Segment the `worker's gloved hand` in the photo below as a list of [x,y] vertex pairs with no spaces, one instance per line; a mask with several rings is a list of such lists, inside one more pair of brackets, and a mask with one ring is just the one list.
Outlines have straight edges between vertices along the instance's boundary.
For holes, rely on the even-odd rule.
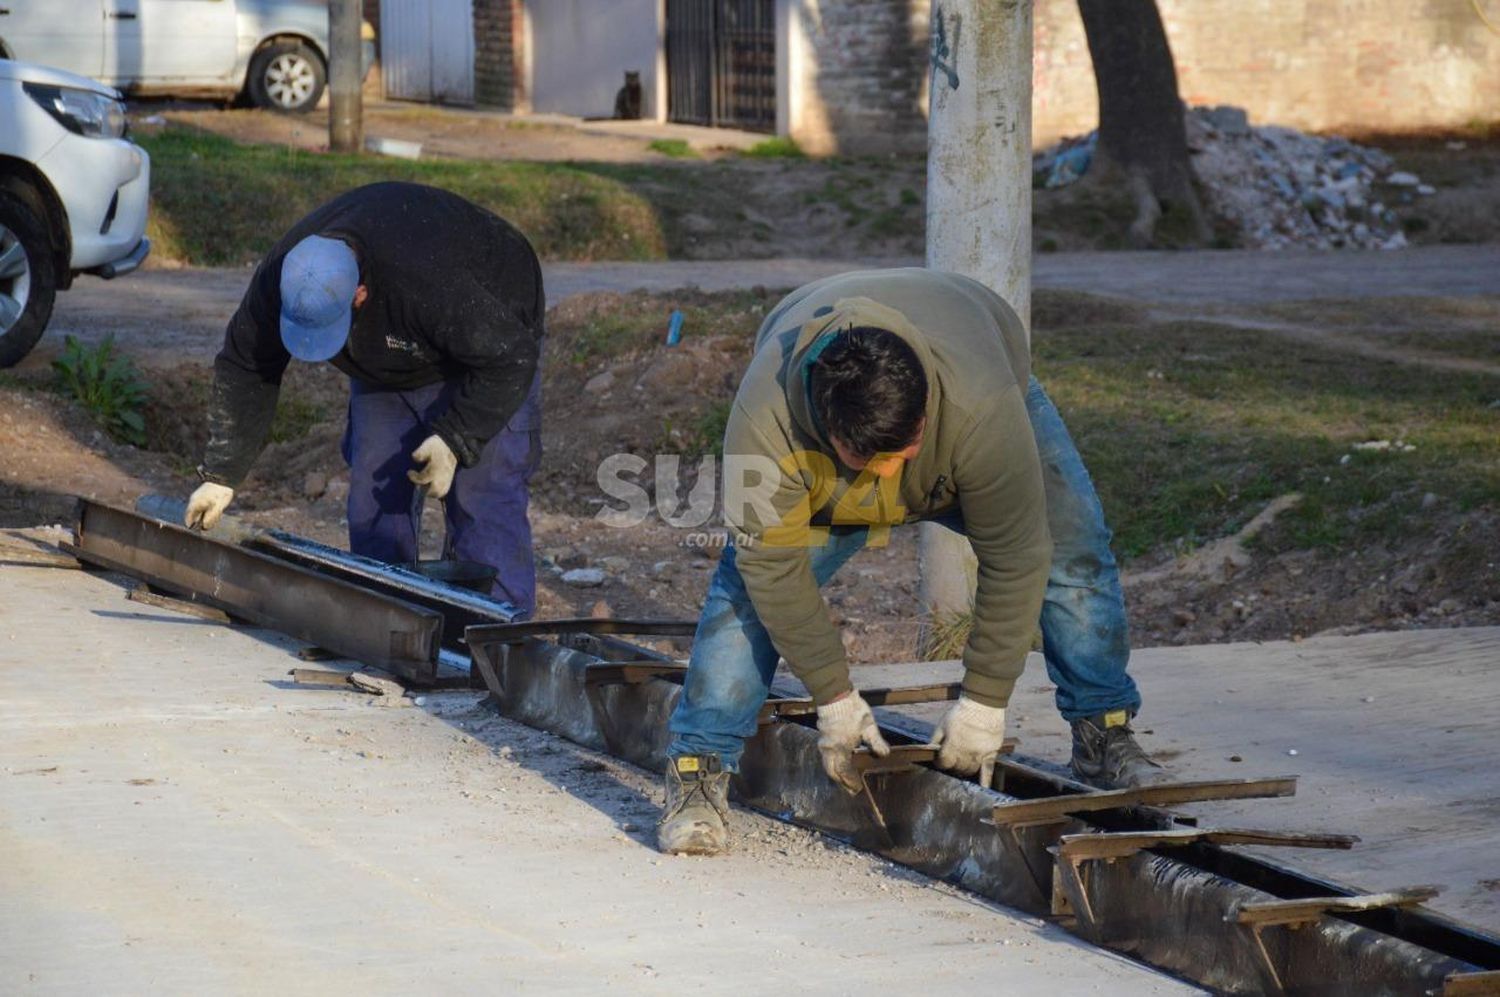
[[407,472],[408,479],[419,486],[425,486],[432,496],[439,499],[444,498],[450,489],[457,467],[457,458],[447,443],[439,435],[431,435],[410,456],[420,467]]
[[208,530],[215,526],[234,497],[234,489],[212,482],[204,482],[188,498],[184,523],[189,528]]
[[962,696],[945,715],[932,736],[932,742],[941,746],[937,760],[938,766],[960,775],[979,773],[982,786],[990,787],[995,761],[1003,745],[1006,709],[985,705]]
[[819,739],[817,744],[825,770],[830,778],[851,793],[861,792],[863,784],[852,757],[854,751],[862,743],[867,744],[875,754],[884,757],[891,749],[880,733],[869,707],[857,691],[851,691],[847,696],[834,702],[817,707]]

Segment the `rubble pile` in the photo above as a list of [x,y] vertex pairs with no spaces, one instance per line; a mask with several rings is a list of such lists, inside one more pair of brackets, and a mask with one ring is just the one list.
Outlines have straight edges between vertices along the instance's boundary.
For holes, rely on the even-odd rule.
[[[1398,249],[1407,244],[1395,206],[1407,204],[1434,191],[1413,174],[1396,170],[1392,159],[1383,152],[1336,136],[1322,137],[1279,126],[1251,126],[1245,111],[1232,106],[1190,108],[1185,116],[1187,139],[1208,211],[1231,226],[1239,245],[1251,248]],[[1073,182],[1086,172],[1094,149],[1095,133],[1068,141],[1035,156],[1033,166],[1039,186],[1054,187]]]

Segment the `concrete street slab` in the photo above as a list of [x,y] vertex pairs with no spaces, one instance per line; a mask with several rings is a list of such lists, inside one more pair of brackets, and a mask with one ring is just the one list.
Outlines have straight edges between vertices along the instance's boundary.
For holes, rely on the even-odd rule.
[[[1500,704],[1500,627],[1404,631],[1277,642],[1137,649],[1130,665],[1145,702],[1135,724],[1143,745],[1184,780],[1299,775],[1299,790],[1294,798],[1190,805],[1179,808],[1214,826],[1351,833],[1363,839],[1351,852],[1261,848],[1260,855],[1372,892],[1412,885],[1439,884],[1447,889],[1430,907],[1491,932],[1500,932],[1500,754],[1495,743]],[[1020,739],[1019,753],[1066,765],[1070,750],[1070,731],[1053,704],[1054,690],[1039,655],[1032,654],[1008,712],[1008,731]],[[959,662],[858,667],[855,682],[867,686],[958,680]],[[901,712],[935,721],[943,706],[902,708]]]
[[429,992],[664,993],[684,992],[1169,994],[1195,991],[1059,931],[799,829],[739,811],[734,854],[714,860],[662,857],[650,845],[659,799],[654,776],[496,717],[471,692],[428,696],[421,707],[387,708],[364,694],[291,685],[295,645],[263,630],[223,626],[126,601],[117,579],[70,570],[0,566],[0,993],[154,993],[403,994]]

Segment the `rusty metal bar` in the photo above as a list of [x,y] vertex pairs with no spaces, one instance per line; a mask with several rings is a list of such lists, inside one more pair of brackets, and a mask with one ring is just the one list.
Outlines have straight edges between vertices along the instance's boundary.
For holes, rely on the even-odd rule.
[[146,585],[142,584],[130,588],[126,594],[127,600],[164,609],[212,622],[228,625],[233,622],[227,613],[215,608],[186,600],[177,599],[152,593]]
[[1169,783],[1121,789],[1006,802],[995,806],[992,816],[993,823],[1000,826],[1023,826],[1066,821],[1070,815],[1143,806],[1158,807],[1205,801],[1293,796],[1296,788],[1296,777],[1277,777],[1261,779],[1217,780]]
[[1170,830],[1063,835],[1060,839],[1057,853],[1060,858],[1084,861],[1126,857],[1147,849],[1195,844],[1276,846],[1348,850],[1360,840],[1357,836],[1347,835],[1232,829],[1183,828]]
[[684,675],[687,666],[683,663],[648,660],[617,662],[606,661],[588,666],[585,678],[586,686],[597,686],[621,684],[637,684],[653,678]]
[[1500,997],[1500,971],[1452,974],[1444,980],[1442,992],[1443,997]]
[[430,683],[435,676],[443,619],[436,613],[230,543],[226,543],[150,517],[82,499],[74,542],[63,547],[82,561],[132,576],[164,591],[376,667],[390,671],[419,683]]
[[591,635],[693,636],[697,625],[695,621],[637,620],[606,618],[570,618],[566,619],[528,621],[472,626],[466,630],[465,641],[471,644],[475,641],[517,643],[529,637]]
[[1357,912],[1394,907],[1406,907],[1420,904],[1439,895],[1442,887],[1425,885],[1380,893],[1349,896],[1318,897],[1247,903],[1240,906],[1234,913],[1236,923],[1247,925],[1270,925],[1293,926],[1314,922],[1329,914]]
[[[884,707],[958,700],[962,685],[955,683],[944,683],[901,687],[861,689],[860,694],[867,704],[873,707]],[[760,722],[764,723],[776,718],[813,715],[816,711],[816,705],[812,699],[805,697],[769,698],[761,709]]]

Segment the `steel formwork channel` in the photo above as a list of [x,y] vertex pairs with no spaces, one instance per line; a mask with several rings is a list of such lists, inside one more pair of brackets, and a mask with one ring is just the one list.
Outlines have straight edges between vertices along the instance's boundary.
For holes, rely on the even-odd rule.
[[[1238,993],[1273,992],[1266,959],[1285,992],[1422,994],[1441,991],[1445,977],[1495,967],[1500,943],[1426,912],[1402,911],[1433,949],[1356,922],[1365,914],[1329,916],[1296,930],[1276,929],[1264,933],[1264,958],[1253,935],[1234,920],[1244,904],[1347,891],[1249,856],[1200,843],[1090,863],[1087,886],[1091,918],[1066,917],[1072,929],[1088,939],[1219,991]],[[1172,814],[1149,808],[1105,811],[1040,826],[999,828],[990,819],[997,804],[1018,800],[929,768],[869,777],[870,799],[844,794],[823,775],[813,729],[798,722],[765,724],[748,745],[732,790],[739,803],[820,830],[1016,909],[1042,915],[1073,914],[1064,893],[1053,886],[1054,850],[1063,835],[1111,829],[1158,830],[1175,826]],[[505,641],[491,628],[475,628],[467,637],[476,666],[501,714],[650,769],[666,764],[667,721],[681,686],[664,679],[606,686],[587,678],[601,658],[578,648],[597,650],[598,638],[564,638],[572,647],[533,636]],[[1007,788],[1028,797],[1074,792],[1084,788],[1006,758]],[[1204,867],[1215,863],[1268,873],[1246,878],[1262,887],[1279,883],[1282,892],[1268,892]],[[885,829],[873,826],[871,800],[883,815]],[[906,731],[887,728],[896,741],[914,740]]]
[[438,613],[169,523],[87,500],[81,500],[74,543],[63,546],[79,560],[130,575],[182,598],[213,607],[237,617],[419,683],[431,683],[435,679],[444,618]]

